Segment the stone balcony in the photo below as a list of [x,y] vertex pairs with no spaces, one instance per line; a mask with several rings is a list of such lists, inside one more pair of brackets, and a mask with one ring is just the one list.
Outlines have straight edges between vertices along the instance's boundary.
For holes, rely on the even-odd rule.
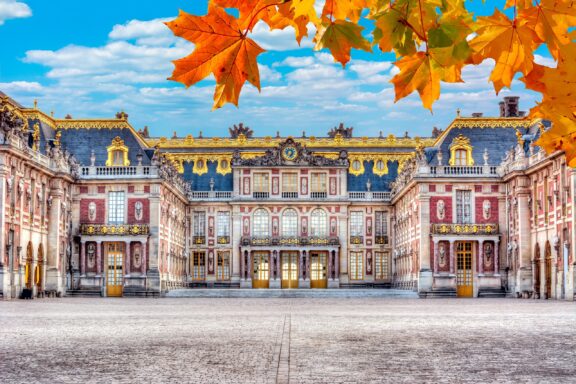
[[334,196],[328,195],[324,192],[312,192],[308,195],[302,195],[297,192],[287,192],[277,195],[272,195],[267,192],[255,192],[251,195],[247,196],[243,195],[236,195],[231,191],[194,191],[189,194],[190,201],[256,201],[293,200],[316,201],[346,201],[387,202],[391,200],[391,192],[348,192],[348,194],[343,196],[341,195]]
[[454,223],[450,224],[431,224],[431,233],[435,235],[494,235],[498,234],[498,224],[494,223],[486,224],[472,224],[474,223],[467,224]]
[[338,246],[340,243],[338,237],[303,236],[297,237],[278,237],[274,236],[266,237],[248,237],[246,236],[241,238],[241,245],[244,246]]
[[80,175],[81,179],[111,179],[119,177],[126,179],[157,178],[159,177],[158,171],[158,167],[154,166],[89,166],[80,168]]
[[432,166],[420,167],[417,176],[435,177],[447,177],[451,176],[466,177],[500,177],[497,166],[491,166],[486,165],[482,166]]
[[84,236],[137,236],[148,235],[150,231],[149,229],[149,225],[145,224],[81,224],[80,229],[80,234]]

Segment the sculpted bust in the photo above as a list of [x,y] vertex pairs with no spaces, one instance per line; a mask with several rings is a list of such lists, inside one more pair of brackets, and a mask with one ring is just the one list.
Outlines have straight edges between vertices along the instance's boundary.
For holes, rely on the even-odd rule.
[[484,219],[489,219],[491,215],[491,202],[488,200],[484,200],[483,203],[483,215]]
[[445,218],[445,204],[443,200],[439,200],[437,204],[437,218],[441,220]]

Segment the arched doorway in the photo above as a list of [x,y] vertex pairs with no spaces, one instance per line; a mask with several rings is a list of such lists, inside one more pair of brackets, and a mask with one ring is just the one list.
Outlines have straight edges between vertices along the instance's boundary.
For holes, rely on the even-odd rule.
[[533,264],[534,262],[534,271],[533,275],[534,279],[533,286],[533,291],[536,298],[538,298],[540,294],[540,248],[538,243],[536,243],[535,248]]
[[552,256],[550,243],[551,242],[547,241],[545,247],[545,277],[546,299],[551,298],[552,294]]
[[33,263],[33,246],[31,241],[27,244],[27,249],[25,265],[25,288],[30,290],[32,289],[33,281],[33,273],[32,269]]
[[43,283],[44,261],[44,257],[43,246],[41,243],[38,248],[38,257],[37,264],[35,268],[35,283],[37,287],[37,292],[42,292],[43,290]]

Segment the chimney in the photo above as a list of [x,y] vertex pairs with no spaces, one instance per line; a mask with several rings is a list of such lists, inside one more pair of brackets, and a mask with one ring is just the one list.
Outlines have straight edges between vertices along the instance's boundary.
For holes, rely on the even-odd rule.
[[526,111],[519,111],[518,115],[519,117],[523,117],[526,116]]
[[508,97],[504,97],[504,103],[505,113],[503,117],[518,117],[519,115],[519,97],[517,96],[506,96]]
[[500,117],[505,117],[505,103],[506,102],[502,101],[500,102],[499,103],[500,113]]
[[481,112],[474,112],[473,114],[472,112],[472,117],[475,118],[479,118],[483,117],[483,113]]

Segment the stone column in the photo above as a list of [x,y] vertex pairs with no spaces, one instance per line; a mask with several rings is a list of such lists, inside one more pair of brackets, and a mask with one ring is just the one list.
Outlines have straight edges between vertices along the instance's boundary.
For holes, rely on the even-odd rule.
[[82,277],[84,277],[86,273],[86,254],[85,243],[86,243],[83,239],[80,244],[80,273]]
[[144,275],[146,274],[147,253],[147,242],[141,242],[143,241],[140,242],[141,246],[141,259],[142,257],[141,266],[141,274]]
[[150,187],[150,193],[149,197],[150,205],[150,236],[148,241],[149,245],[149,250],[148,259],[149,267],[147,273],[147,289],[153,291],[159,292],[161,287],[160,279],[161,279],[159,268],[160,238],[161,209],[160,192],[161,184],[152,184]]
[[232,246],[231,259],[231,281],[235,282],[239,281],[242,276],[242,271],[241,266],[243,262],[243,254],[240,249],[241,242],[241,238],[243,234],[242,229],[242,215],[237,211],[238,207],[233,207],[232,218],[232,223],[231,240]]
[[478,270],[479,274],[483,274],[484,272],[484,239],[479,239],[479,251],[478,264],[479,262]]
[[348,214],[349,212],[347,208],[341,207],[346,210],[340,214],[342,215],[338,219],[338,228],[339,240],[341,245],[339,257],[339,260],[337,260],[338,273],[337,278],[339,278],[341,282],[348,283],[349,279],[348,274],[348,245],[350,240],[349,236],[348,225]]
[[46,289],[61,292],[65,289],[62,285],[62,273],[59,261],[60,255],[63,250],[61,248],[61,239],[60,226],[62,218],[62,205],[64,197],[64,181],[61,179],[53,179],[50,184],[50,190],[49,195],[52,200],[52,203],[49,214],[47,253]]
[[[530,214],[529,200],[530,194],[530,181],[528,177],[519,177],[517,180],[518,219],[518,236],[519,258],[519,267],[518,280],[516,285],[520,292],[533,291],[532,266],[531,255],[533,250],[531,243]],[[542,202],[545,204],[548,202]]]
[[126,249],[125,254],[125,269],[126,269],[124,274],[126,277],[130,277],[131,267],[131,248],[130,250],[131,242],[126,240],[125,245]]
[[96,258],[97,272],[97,276],[101,276],[102,272],[102,249],[101,251],[102,246],[102,242],[100,241],[96,241]]
[[450,273],[453,274],[455,273],[455,264],[456,256],[455,241],[453,240],[449,240],[450,258]]
[[494,251],[494,274],[497,275],[499,274],[499,240],[497,239],[495,240]]
[[433,239],[434,247],[433,252],[435,253],[433,254],[434,260],[434,274],[437,274],[438,272],[438,245],[439,241],[437,239]]

